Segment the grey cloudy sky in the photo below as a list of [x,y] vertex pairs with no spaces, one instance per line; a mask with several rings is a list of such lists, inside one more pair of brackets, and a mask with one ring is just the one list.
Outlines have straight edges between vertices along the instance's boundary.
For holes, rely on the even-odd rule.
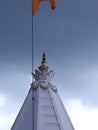
[[[54,80],[56,85],[57,85],[62,98],[81,99],[84,104],[91,106],[98,107],[98,93],[97,95],[98,89],[98,0],[57,0],[57,6],[56,10],[52,11],[48,2],[42,3],[40,9],[34,18],[34,32],[33,36],[34,46],[34,61],[35,67],[39,66],[41,61],[42,52],[46,51],[47,58],[47,62],[50,67],[50,69],[54,69],[55,74],[55,78]],[[9,100],[9,104],[15,101],[21,103],[24,99],[30,86],[31,80],[31,53],[32,55],[31,48],[32,31],[31,27],[32,23],[31,10],[31,0],[0,0],[0,84],[1,82],[0,89],[0,95],[5,95]]]

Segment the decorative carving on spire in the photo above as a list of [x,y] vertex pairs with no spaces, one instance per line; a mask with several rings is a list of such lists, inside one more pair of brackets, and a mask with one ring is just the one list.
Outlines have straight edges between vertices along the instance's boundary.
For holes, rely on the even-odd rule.
[[44,51],[43,55],[41,65],[39,68],[38,66],[39,70],[36,69],[35,71],[35,75],[34,73],[33,76],[35,80],[31,85],[31,86],[33,89],[37,89],[39,87],[43,88],[41,89],[46,89],[50,88],[55,92],[57,92],[57,88],[51,84],[51,81],[54,76],[54,74],[53,70],[50,70],[48,73],[48,69],[49,69],[47,65],[46,64],[46,56]]

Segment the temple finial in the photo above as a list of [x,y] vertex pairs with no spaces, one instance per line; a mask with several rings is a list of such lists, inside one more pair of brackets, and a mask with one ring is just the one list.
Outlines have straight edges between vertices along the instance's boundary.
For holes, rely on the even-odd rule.
[[45,52],[43,52],[42,62],[40,63],[45,64],[46,64],[46,56]]
[[44,51],[43,53],[41,65],[42,66],[38,67],[41,72],[44,70],[48,71],[49,68],[48,67],[46,63],[47,63],[46,60],[46,55]]

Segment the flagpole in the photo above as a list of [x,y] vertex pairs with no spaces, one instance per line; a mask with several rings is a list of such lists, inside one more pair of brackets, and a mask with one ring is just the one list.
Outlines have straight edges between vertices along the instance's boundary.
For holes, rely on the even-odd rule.
[[[31,26],[32,30],[32,43],[31,47],[32,45],[31,49],[33,50],[31,50],[32,58],[31,56],[32,60],[32,84],[33,82],[34,78],[33,80],[34,67],[34,34],[33,36],[34,32],[33,17],[33,0],[31,0],[31,7],[32,11],[31,16],[31,21],[32,23],[31,24],[32,28]],[[32,91],[32,113],[33,111],[32,116],[32,130],[34,130],[34,126],[35,128],[34,123],[34,91]]]
[[[34,72],[34,38],[33,31],[34,33],[33,28],[34,28],[33,25],[33,16],[30,18],[32,18],[31,22],[32,20],[32,26],[31,24],[32,28],[32,73],[35,73]],[[32,75],[32,83],[33,81],[33,74]]]

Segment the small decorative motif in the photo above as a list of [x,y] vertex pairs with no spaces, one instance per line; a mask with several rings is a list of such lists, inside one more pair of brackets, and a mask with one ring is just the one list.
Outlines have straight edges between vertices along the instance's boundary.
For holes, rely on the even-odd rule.
[[41,89],[46,89],[50,88],[55,92],[57,92],[57,88],[50,83],[50,82],[54,76],[53,70],[51,70],[48,72],[45,71],[47,70],[44,70],[41,72],[37,70],[35,70],[35,74],[33,74],[33,75],[35,79],[35,81],[31,84],[33,85],[31,85],[33,89],[37,89],[39,87],[43,88]]

